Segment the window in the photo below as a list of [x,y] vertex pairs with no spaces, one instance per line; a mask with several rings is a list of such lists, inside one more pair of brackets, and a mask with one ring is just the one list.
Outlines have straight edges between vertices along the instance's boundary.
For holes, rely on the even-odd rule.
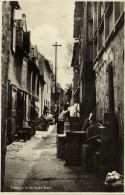
[[92,61],[93,59],[93,44],[87,44],[87,60]]
[[14,20],[13,27],[13,40],[12,38],[13,42],[12,44],[13,48],[14,53],[16,50],[16,24]]
[[104,3],[105,5],[105,10],[106,10],[110,2],[106,2]]
[[97,2],[94,2],[93,7],[93,37],[95,35],[97,28]]
[[114,21],[113,20],[113,3],[110,3],[108,6],[105,16],[105,36],[106,40],[107,38],[111,32],[113,28]]
[[[36,59],[35,62],[36,63],[37,58],[38,60],[38,55],[37,46],[35,45],[36,46],[31,46],[30,51],[30,58],[35,58]],[[30,32],[26,32],[28,33],[27,36],[27,41],[29,41],[30,37]]]
[[88,16],[88,20],[91,20],[93,17],[93,3],[89,2],[88,3],[88,7],[87,12]]
[[101,19],[104,13],[104,3],[102,2],[100,2],[100,9],[101,15],[100,13],[101,17]]
[[30,52],[30,32],[24,32],[23,35],[23,47],[24,49],[27,53],[28,55]]
[[37,75],[33,74],[32,83],[32,93],[35,94],[35,88],[36,80],[36,76]]
[[98,2],[97,5],[97,10],[98,14],[97,12],[98,22],[98,27],[101,20],[101,9],[100,2]]
[[90,2],[88,2],[88,6],[87,17],[87,39],[88,41],[92,41],[93,37],[93,4]]
[[31,72],[30,65],[28,64],[27,77],[27,87],[29,92],[31,92],[31,77],[32,73]]
[[87,60],[92,61],[93,59],[93,3],[89,2],[88,3],[87,18],[87,51],[86,49],[87,53],[86,54]]
[[30,57],[33,58],[34,56],[34,48],[31,48],[30,51]]
[[23,48],[23,30],[21,29],[17,29],[16,32],[16,45],[22,48]]
[[103,21],[99,29],[98,36],[98,50],[99,52],[102,48],[104,44],[104,21]]
[[[114,37],[114,31],[115,33],[119,26],[120,25],[124,23],[122,23],[124,20],[124,2],[94,2],[93,5],[93,53],[94,57],[93,59],[95,63],[97,59],[102,53],[102,48],[106,49],[105,48],[105,46],[107,46],[110,42],[113,35]],[[90,37],[90,34],[89,30],[88,30],[88,37]],[[89,29],[89,25],[88,23],[88,29]],[[88,47],[87,50],[90,50]]]
[[39,79],[37,77],[37,95],[39,95]]
[[88,31],[87,35],[88,37],[88,41],[92,41],[93,37],[93,25],[92,21],[90,22],[88,22],[87,28],[88,26]]
[[114,2],[115,16],[115,23],[117,21],[120,15],[124,9],[124,2]]

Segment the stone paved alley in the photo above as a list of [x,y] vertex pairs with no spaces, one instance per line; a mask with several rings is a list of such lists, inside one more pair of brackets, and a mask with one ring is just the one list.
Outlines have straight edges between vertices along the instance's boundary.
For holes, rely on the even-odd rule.
[[57,159],[56,138],[56,126],[50,126],[48,132],[36,131],[36,136],[32,137],[30,141],[25,142],[21,141],[14,141],[11,145],[7,146],[6,165],[5,189],[5,192],[14,192],[12,191],[19,192],[104,192],[103,182],[98,180],[95,176],[96,175],[85,173],[84,170],[80,167],[65,166],[65,161],[58,158]]

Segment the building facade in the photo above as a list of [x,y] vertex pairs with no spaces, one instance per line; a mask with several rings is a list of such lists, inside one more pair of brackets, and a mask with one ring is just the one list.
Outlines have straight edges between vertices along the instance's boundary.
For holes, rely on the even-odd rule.
[[[75,2],[74,19],[74,37],[76,41],[77,39],[77,49],[76,51],[77,61],[74,66],[78,66],[77,70],[79,75],[79,77],[77,80],[77,84],[73,84],[76,85],[75,94],[77,91],[77,98],[78,96],[78,92],[79,94],[81,123],[84,123],[86,118],[88,117],[90,113],[92,113],[95,108],[96,104],[95,95],[95,72],[93,69],[93,36],[92,32],[93,26],[93,12],[92,8],[93,4],[92,2]],[[75,50],[75,46],[74,44],[74,48]],[[94,119],[95,115],[93,115]],[[75,69],[74,72],[76,71]],[[75,77],[73,78],[76,79]],[[75,76],[75,72],[74,75]]]
[[59,83],[56,83],[56,95],[55,92],[55,84],[54,75],[53,78],[53,82],[51,90],[51,112],[54,113],[55,111],[59,114],[63,109],[64,104],[65,100],[64,98],[65,94],[64,96],[64,91],[61,87]]
[[71,104],[80,103],[80,84],[79,86],[80,78],[79,80],[80,76],[80,70],[79,55],[79,48],[80,50],[79,46],[79,42],[75,42],[74,44],[73,51],[73,55],[72,60],[71,67],[73,67],[73,75],[74,73],[73,78],[73,94],[72,92],[73,97],[72,97],[73,99],[73,103]]
[[74,105],[73,104],[73,95],[72,97],[73,93],[72,95],[73,89],[73,88],[72,84],[68,84],[66,85],[65,94],[65,103],[66,103],[70,106]]
[[[18,133],[26,123],[30,124],[30,121],[35,122],[39,116],[41,116],[44,112],[44,106],[47,106],[50,111],[51,105],[51,91],[52,77],[51,79],[52,73],[51,66],[48,61],[38,50],[36,44],[34,47],[31,43],[30,38],[31,33],[27,30],[26,17],[23,13],[22,18],[17,20],[14,13],[14,7],[11,11],[11,6],[14,5],[16,10],[19,6],[16,7],[16,3],[11,2],[10,7],[7,12],[7,16],[9,19],[8,28],[10,29],[9,34],[10,39],[8,42],[9,46],[8,47],[8,56],[7,77],[8,83],[7,90],[8,88],[7,97],[8,102],[7,121],[7,140],[8,144],[12,142]],[[4,26],[3,31],[3,41],[4,39],[5,33]],[[4,42],[2,46],[4,48]],[[4,19],[3,22],[4,24]]]
[[[23,19],[17,20],[13,17],[11,33],[12,37],[12,48],[10,51],[9,60],[8,81],[8,128],[7,137],[10,142],[14,139],[15,134],[18,134],[18,131],[22,128],[24,121],[33,120],[35,120],[35,102],[37,103],[39,99],[39,80],[38,75],[39,77],[38,60],[38,53],[37,48],[36,46],[32,46],[30,42],[30,32],[27,31],[26,21],[26,17],[23,13],[22,18]],[[32,106],[33,110],[31,112],[31,108]]]
[[[80,2],[75,2],[74,19],[74,37],[77,42],[74,44],[75,53],[73,53],[73,59],[78,58],[80,63],[74,61],[74,67],[79,63],[80,70],[79,83],[77,80],[74,85],[76,85],[77,92],[80,87],[79,93],[80,99],[80,114],[82,123],[84,124],[85,120],[89,115],[89,113],[93,113],[93,119],[100,122],[105,125],[111,125],[110,129],[113,135],[106,135],[110,137],[108,145],[109,149],[111,149],[111,144],[115,149],[115,145],[117,145],[117,149],[118,159],[119,168],[123,170],[123,160],[124,126],[124,2]],[[114,136],[115,138],[115,143],[110,142]],[[76,44],[78,45],[79,49],[75,50],[75,45]],[[75,68],[74,70],[74,76],[75,74]]]
[[12,33],[11,31],[13,23],[14,14],[15,10],[19,10],[20,8],[20,7],[17,1],[13,2],[7,1],[9,2],[6,1],[2,2],[2,45],[1,60],[2,64],[1,69],[1,95],[2,93],[1,100],[1,190],[3,193],[4,189],[4,182],[5,164],[5,158],[6,152],[7,138],[6,140],[7,132],[8,110],[8,80],[9,64],[9,60],[10,54],[12,47]]
[[43,96],[44,90],[44,86],[46,83],[44,79],[44,74],[45,60],[44,56],[39,52],[38,53],[38,66],[40,71],[39,78],[39,117],[44,114],[43,110],[44,112],[44,103],[43,98],[44,100]]
[[44,86],[43,99],[43,103],[44,107],[46,106],[50,112],[51,106],[51,93],[52,79],[52,73],[51,66],[48,60],[45,58],[44,74],[44,79],[46,84]]
[[98,120],[105,122],[105,115],[106,113],[110,119],[112,113],[115,117],[115,124],[117,120],[118,132],[117,137],[119,144],[119,149],[121,164],[123,169],[123,159],[124,125],[124,2],[95,2],[93,5],[93,54],[94,52],[93,59],[93,69],[95,70],[96,76],[95,82],[96,88],[96,102],[98,103],[96,116]]
[[4,187],[4,178],[5,162],[6,146],[14,141],[15,137],[18,136],[23,127],[31,125],[37,120],[37,118],[43,114],[45,104],[50,110],[51,106],[51,73],[52,71],[48,60],[44,58],[44,56],[38,52],[37,46],[32,46],[30,39],[30,33],[27,29],[26,18],[25,14],[22,15],[22,18],[17,20],[15,17],[15,11],[20,9],[20,6],[17,1],[6,2],[6,1],[2,3],[2,86],[1,90],[2,98],[2,121],[1,142],[2,146],[1,150],[2,166],[1,181],[2,191]]

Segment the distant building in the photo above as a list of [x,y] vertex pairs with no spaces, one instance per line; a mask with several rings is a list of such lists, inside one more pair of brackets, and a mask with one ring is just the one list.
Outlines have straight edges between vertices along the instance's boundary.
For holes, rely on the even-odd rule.
[[45,59],[44,74],[44,79],[46,84],[44,86],[43,101],[43,109],[46,105],[48,109],[50,112],[51,108],[51,93],[52,79],[52,72],[51,65],[50,65],[48,60],[46,59]]
[[[62,111],[64,103],[64,91],[61,87],[59,83],[56,83],[56,95],[55,92],[55,85],[54,74],[53,77],[53,82],[51,90],[51,112],[54,113],[55,112],[55,108],[59,114],[61,111]],[[55,101],[56,99],[56,103],[55,105]]]
[[40,71],[39,78],[39,106],[38,104],[39,110],[39,116],[43,115],[44,105],[44,94],[43,96],[44,92],[44,85],[46,85],[46,83],[44,79],[44,75],[45,63],[45,59],[43,55],[39,52],[38,53],[38,66]]
[[68,84],[66,85],[65,96],[65,103],[69,104],[69,106],[72,106],[73,105],[72,94],[72,84]]

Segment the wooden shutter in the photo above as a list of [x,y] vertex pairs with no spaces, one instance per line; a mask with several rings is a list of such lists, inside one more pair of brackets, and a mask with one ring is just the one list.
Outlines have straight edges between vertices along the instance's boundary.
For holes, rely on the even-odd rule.
[[25,51],[29,54],[30,52],[30,31],[28,32],[24,32],[23,37],[23,47]]

